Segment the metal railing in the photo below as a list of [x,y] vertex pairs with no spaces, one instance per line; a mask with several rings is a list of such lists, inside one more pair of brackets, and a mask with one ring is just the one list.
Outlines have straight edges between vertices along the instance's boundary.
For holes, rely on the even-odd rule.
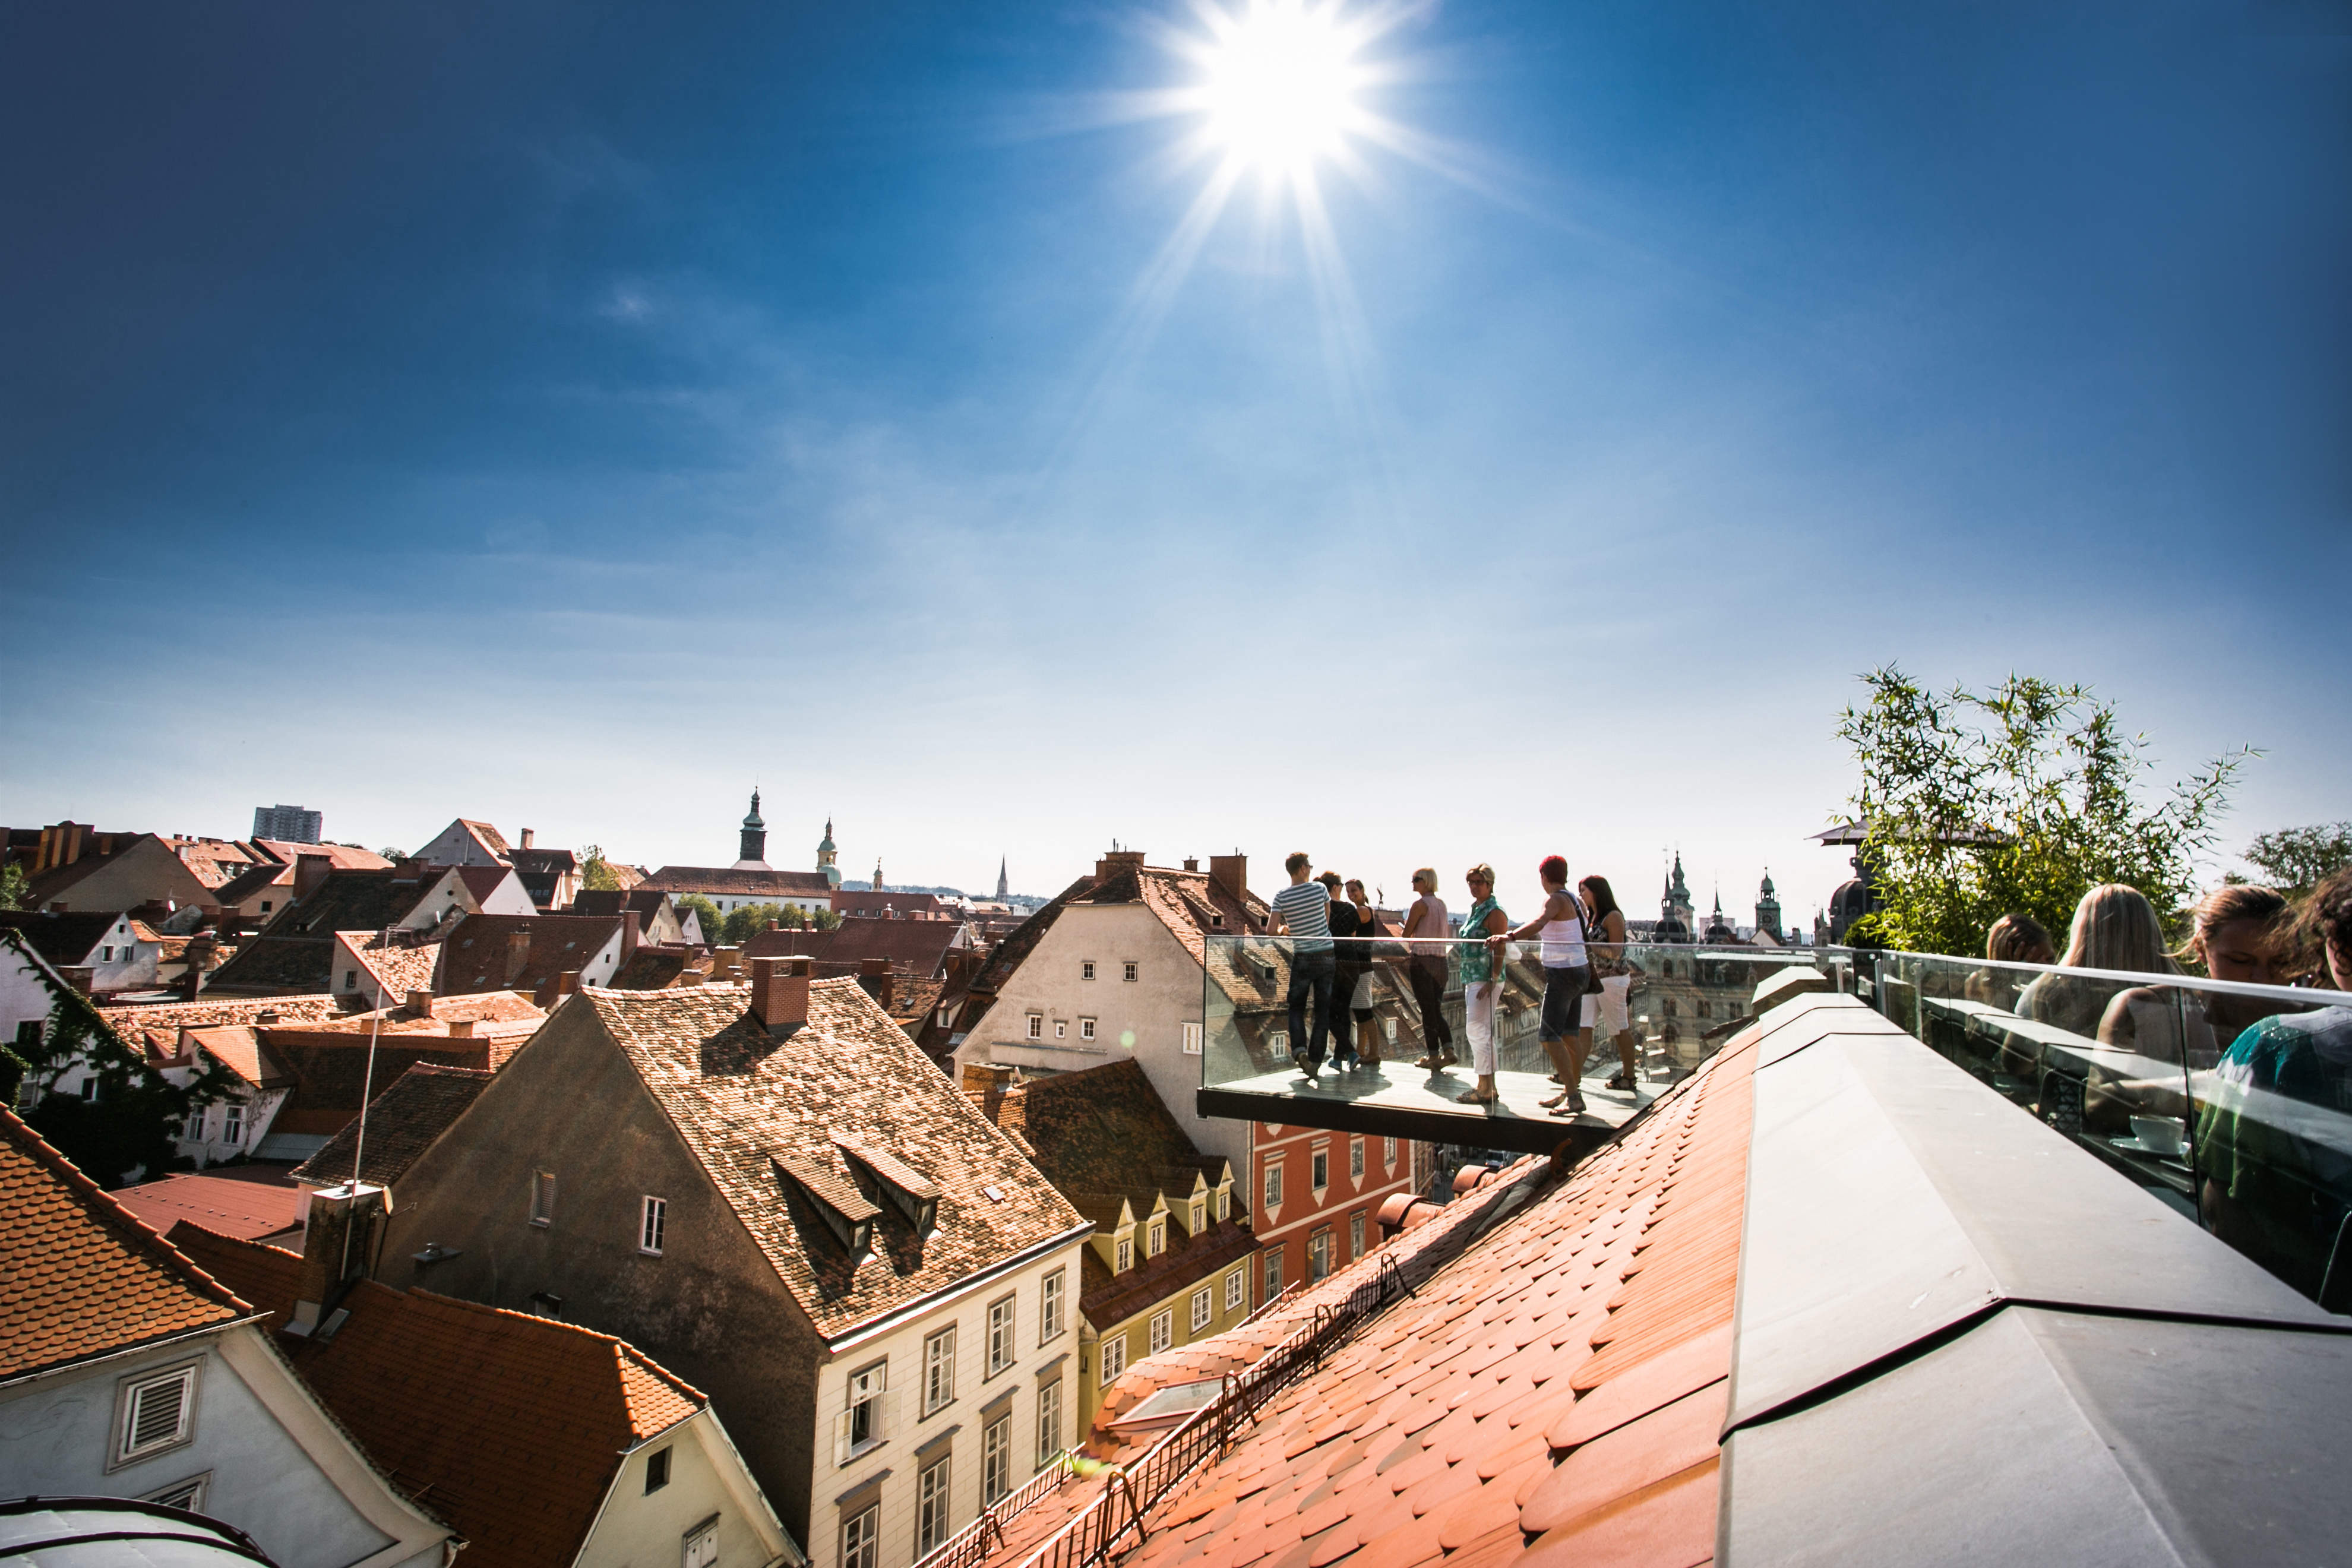
[[1130,1467],[1111,1467],[1102,1493],[1024,1559],[1019,1568],[1097,1568],[1128,1545],[1140,1545],[1146,1537],[1148,1515],[1229,1448],[1275,1394],[1320,1365],[1333,1348],[1397,1294],[1414,1294],[1393,1258],[1382,1253],[1373,1277],[1335,1305],[1318,1304],[1308,1321],[1242,1372],[1223,1377],[1218,1396],[1186,1417]]
[[1076,1473],[1066,1452],[1055,1456],[1037,1475],[985,1509],[975,1521],[925,1556],[919,1559],[914,1568],[974,1568],[1005,1545],[1005,1525],[1032,1506],[1051,1495]]

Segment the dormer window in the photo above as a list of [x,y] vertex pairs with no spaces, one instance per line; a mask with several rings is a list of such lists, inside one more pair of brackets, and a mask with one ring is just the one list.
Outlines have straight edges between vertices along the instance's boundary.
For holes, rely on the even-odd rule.
[[870,1247],[873,1223],[881,1211],[850,1182],[814,1160],[796,1154],[774,1153],[770,1157],[788,1187],[797,1188],[841,1247],[854,1258],[864,1255]]
[[835,1137],[835,1142],[854,1172],[861,1172],[879,1191],[879,1195],[897,1209],[919,1236],[927,1236],[935,1226],[941,1188],[888,1152]]
[[1188,1229],[1196,1234],[1205,1227],[1205,1217],[1206,1206],[1204,1203],[1196,1199],[1191,1205]]
[[1114,1271],[1123,1273],[1134,1267],[1133,1242],[1131,1237],[1120,1237],[1116,1241]]
[[1146,1256],[1154,1258],[1166,1249],[1166,1221],[1164,1216],[1156,1216],[1148,1224],[1146,1235]]

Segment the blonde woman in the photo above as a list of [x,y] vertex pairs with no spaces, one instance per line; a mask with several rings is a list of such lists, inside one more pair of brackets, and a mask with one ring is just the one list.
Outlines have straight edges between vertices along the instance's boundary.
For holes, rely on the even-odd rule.
[[[2156,974],[2179,973],[2166,951],[2160,920],[2144,894],[2126,884],[2106,884],[2093,889],[2081,899],[2073,919],[2067,950],[2058,962],[2062,969],[2095,969]],[[2037,977],[2018,998],[2015,1013],[2086,1037],[2095,1037],[2106,1006],[2129,983],[2096,980],[2051,973]]]
[[1494,897],[1495,874],[1490,865],[1482,863],[1470,868],[1465,879],[1473,900],[1462,933],[1471,940],[1458,948],[1465,998],[1465,1028],[1477,1082],[1472,1092],[1456,1098],[1463,1103],[1491,1104],[1496,1098],[1497,1051],[1495,1025],[1505,957],[1476,938],[1491,937],[1508,930],[1508,920]]
[[1432,867],[1415,870],[1412,883],[1418,896],[1409,910],[1402,935],[1407,941],[1409,979],[1419,1009],[1425,1055],[1415,1064],[1433,1072],[1459,1062],[1443,1007],[1451,933],[1446,908],[1437,895],[1438,877]]

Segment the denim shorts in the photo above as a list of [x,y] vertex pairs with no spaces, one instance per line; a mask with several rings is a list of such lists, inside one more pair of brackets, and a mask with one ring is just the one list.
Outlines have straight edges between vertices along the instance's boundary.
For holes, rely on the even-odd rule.
[[1565,1040],[1578,1030],[1581,998],[1588,984],[1589,967],[1580,964],[1570,968],[1545,968],[1545,984],[1541,1004],[1539,1038],[1544,1041]]

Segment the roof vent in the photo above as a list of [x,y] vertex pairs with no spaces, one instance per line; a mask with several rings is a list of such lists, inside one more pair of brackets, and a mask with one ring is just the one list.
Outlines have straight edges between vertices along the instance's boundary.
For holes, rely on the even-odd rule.
[[834,1141],[854,1170],[862,1169],[919,1236],[928,1234],[935,1224],[940,1191],[939,1186],[889,1153],[835,1136]]
[[872,1223],[881,1211],[849,1182],[804,1156],[777,1152],[770,1155],[781,1176],[802,1192],[843,1247],[854,1257],[866,1253],[870,1245]]

